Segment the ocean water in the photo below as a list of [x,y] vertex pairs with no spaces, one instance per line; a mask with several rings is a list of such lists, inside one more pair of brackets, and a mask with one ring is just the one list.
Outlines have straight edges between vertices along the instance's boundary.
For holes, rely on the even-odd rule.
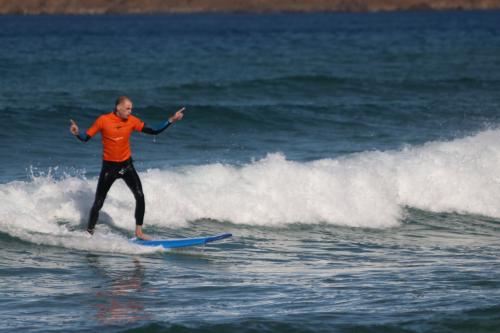
[[[0,20],[0,332],[499,332],[500,327],[500,12],[410,12],[366,14],[185,15],[155,16],[2,16]],[[133,158],[143,184],[146,200],[145,231],[159,238],[178,238],[232,232],[233,238],[206,246],[178,251],[164,251],[132,245],[134,198],[122,181],[114,184],[102,209],[96,235],[88,238],[84,233],[101,163],[101,145],[99,136],[84,144],[69,134],[69,119],[75,119],[84,130],[100,115],[110,111],[117,96],[126,94],[134,101],[134,114],[150,125],[159,124],[181,106],[187,106],[185,118],[157,137],[134,133],[132,140]]]

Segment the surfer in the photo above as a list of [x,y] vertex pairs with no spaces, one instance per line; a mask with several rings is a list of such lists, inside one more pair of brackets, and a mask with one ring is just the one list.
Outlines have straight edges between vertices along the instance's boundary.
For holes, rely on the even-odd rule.
[[114,111],[100,116],[84,134],[80,133],[79,129],[75,121],[71,119],[70,132],[82,142],[86,142],[96,134],[101,131],[103,150],[103,162],[97,186],[94,203],[90,211],[87,232],[92,236],[99,216],[99,212],[103,205],[108,191],[116,179],[122,178],[132,192],[136,200],[135,215],[136,225],[135,232],[136,238],[147,240],[151,238],[143,233],[142,228],[145,209],[145,202],[140,179],[133,165],[129,140],[132,131],[142,132],[147,134],[156,135],[162,132],[173,123],[182,119],[184,115],[185,107],[180,109],[165,122],[156,128],[149,127],[137,117],[131,115],[133,105],[131,100],[126,96],[121,96],[116,99]]

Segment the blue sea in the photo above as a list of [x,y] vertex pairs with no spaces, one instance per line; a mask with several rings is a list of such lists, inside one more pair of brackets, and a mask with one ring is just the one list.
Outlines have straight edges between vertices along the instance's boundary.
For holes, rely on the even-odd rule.
[[[259,332],[340,332],[344,333],[431,332],[500,332],[500,12],[407,12],[403,13],[317,14],[214,14],[142,16],[0,16],[0,332]],[[145,232],[157,238],[195,237],[230,232],[234,237],[201,247],[172,251],[144,247],[130,243],[134,228],[134,197],[123,182],[116,181],[108,195],[93,238],[84,233],[101,165],[102,151],[100,135],[83,144],[68,132],[71,118],[84,130],[100,115],[111,111],[119,95],[128,95],[134,103],[133,114],[154,127],[185,105],[185,117],[157,137],[134,132],[132,140],[133,157],[143,185],[146,201]]]

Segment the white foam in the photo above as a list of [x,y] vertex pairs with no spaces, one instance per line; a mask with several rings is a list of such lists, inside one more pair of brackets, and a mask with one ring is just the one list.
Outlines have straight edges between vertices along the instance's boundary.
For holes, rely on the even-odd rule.
[[[398,151],[360,153],[337,159],[326,159],[305,163],[289,161],[281,154],[270,154],[265,158],[241,167],[219,164],[186,167],[173,170],[149,170],[140,173],[146,198],[146,225],[177,227],[195,219],[208,218],[240,224],[280,226],[298,222],[307,224],[326,223],[355,227],[385,228],[398,225],[404,216],[404,205],[435,212],[456,212],[500,217],[500,130],[488,130],[471,137],[445,142],[431,142],[419,147],[411,147]],[[14,182],[0,185],[0,227],[10,234],[33,242],[70,247],[77,241],[64,239],[67,232],[85,225],[96,187],[96,179],[87,180],[81,177],[67,177],[57,181],[48,176],[35,178],[29,182]],[[102,220],[130,232],[134,229],[134,199],[127,187],[120,180],[111,189],[101,215]],[[124,236],[120,236],[123,242],[117,241],[118,251],[134,251]],[[81,241],[77,248],[89,249],[99,246],[95,241]],[[55,236],[40,237],[39,232]]]
[[80,223],[85,219],[93,197],[92,191],[95,187],[95,181],[87,181],[81,178],[69,177],[59,181],[55,181],[50,174],[43,177],[36,177],[30,182],[12,182],[0,186],[0,200],[2,204],[0,211],[0,227],[2,231],[26,241],[37,244],[49,245],[88,251],[129,253],[147,253],[156,251],[159,249],[142,247],[129,242],[126,237],[107,232],[91,237],[84,232],[78,231]]

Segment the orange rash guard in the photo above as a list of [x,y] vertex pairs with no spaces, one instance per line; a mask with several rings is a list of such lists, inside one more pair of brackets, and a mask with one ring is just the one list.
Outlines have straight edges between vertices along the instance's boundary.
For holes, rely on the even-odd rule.
[[93,137],[97,132],[101,132],[103,148],[103,160],[114,162],[123,162],[131,157],[130,141],[129,141],[132,131],[142,131],[144,124],[140,119],[130,114],[127,120],[124,120],[119,117],[113,112],[100,116],[86,132],[88,136]]

